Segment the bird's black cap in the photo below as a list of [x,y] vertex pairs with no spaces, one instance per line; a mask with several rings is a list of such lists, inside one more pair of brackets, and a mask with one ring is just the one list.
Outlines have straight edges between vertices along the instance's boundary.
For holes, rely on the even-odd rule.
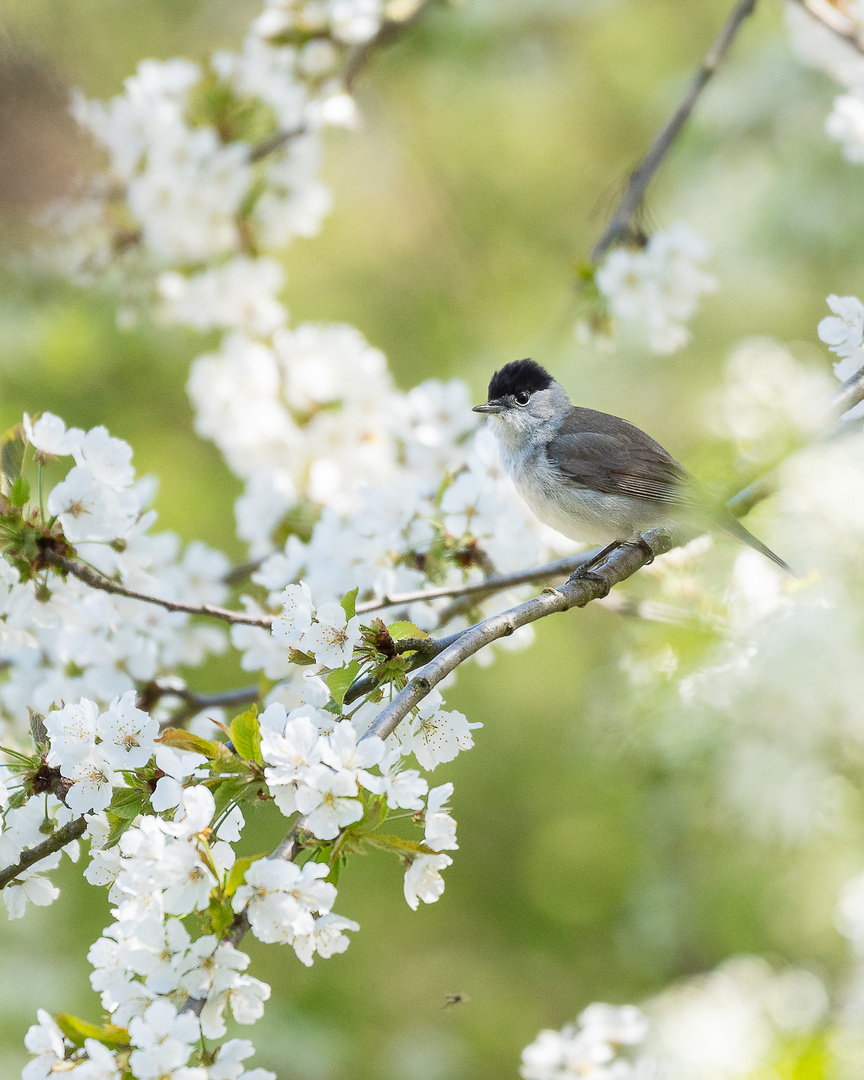
[[532,393],[547,389],[554,381],[545,369],[532,360],[526,358],[508,363],[493,374],[488,390],[488,398],[490,402],[522,392]]

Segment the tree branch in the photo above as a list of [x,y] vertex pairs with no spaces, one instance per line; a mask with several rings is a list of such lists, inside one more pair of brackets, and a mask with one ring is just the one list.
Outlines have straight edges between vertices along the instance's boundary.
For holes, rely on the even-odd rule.
[[87,822],[82,816],[57,829],[46,840],[32,848],[24,849],[20,854],[18,862],[7,867],[0,871],[0,891],[15,880],[20,873],[81,837],[86,830]]
[[752,13],[757,0],[739,0],[709,50],[692,80],[684,97],[668,122],[655,138],[647,153],[631,175],[624,195],[605,231],[591,252],[591,261],[596,265],[612,245],[630,234],[634,216],[638,213],[651,180],[682,129],[705,87],[723,60],[744,20]]
[[364,736],[376,735],[385,738],[391,734],[402,720],[440,682],[466,659],[494,641],[512,634],[516,629],[552,614],[584,606],[593,600],[606,596],[613,586],[631,576],[654,557],[671,549],[677,541],[665,529],[653,529],[644,535],[645,544],[622,544],[592,569],[591,577],[572,577],[559,588],[546,590],[538,596],[497,615],[492,616],[469,628],[431,660],[379,714]]
[[835,35],[849,44],[858,52],[864,55],[864,45],[856,29],[855,23],[839,9],[826,0],[795,0],[811,17],[831,31]]
[[826,407],[827,419],[833,419],[848,411],[864,400],[864,366],[842,384],[830,399]]

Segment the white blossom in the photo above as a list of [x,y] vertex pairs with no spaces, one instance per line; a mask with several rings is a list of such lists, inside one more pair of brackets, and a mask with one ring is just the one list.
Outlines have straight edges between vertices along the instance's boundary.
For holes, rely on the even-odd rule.
[[344,934],[345,930],[356,931],[360,929],[359,924],[354,921],[333,913],[329,913],[315,919],[313,925],[294,934],[293,947],[298,958],[307,966],[311,966],[315,952],[324,958],[343,952],[348,948],[349,940]]
[[98,480],[88,467],[75,466],[61,483],[52,489],[46,503],[49,513],[59,518],[66,539],[73,543],[110,540],[124,536],[131,527],[140,507],[134,493],[128,490],[118,491]]
[[44,412],[33,422],[25,412],[23,422],[27,441],[37,450],[50,455],[65,456],[72,454],[79,444],[85,433],[80,429],[74,428],[68,429],[61,418],[49,412]]
[[321,605],[316,612],[316,622],[303,634],[302,644],[303,650],[310,652],[315,656],[317,662],[332,669],[342,667],[350,662],[354,648],[361,640],[360,617],[356,615],[349,620],[341,604],[332,602]]
[[311,628],[314,612],[311,594],[309,587],[302,583],[295,585],[288,585],[281,593],[282,613],[274,619],[271,630],[272,635],[292,647],[299,648],[304,635]]
[[342,828],[359,820],[363,813],[363,805],[356,797],[358,793],[357,780],[352,774],[342,771],[334,771],[324,765],[317,765],[310,768],[296,794],[297,809],[305,816],[306,826],[317,838],[324,840],[334,839]]
[[445,804],[452,795],[454,789],[452,783],[448,783],[429,790],[425,819],[424,843],[435,852],[458,848],[456,833],[456,823],[451,816],[449,809]]
[[469,723],[462,712],[442,710],[440,694],[433,693],[427,696],[420,704],[406,731],[398,732],[403,752],[413,752],[422,768],[432,770],[439,764],[453,760],[461,750],[470,749],[473,745],[472,730],[483,725],[476,723]]
[[156,749],[155,738],[158,733],[159,722],[135,706],[136,692],[131,690],[114,699],[106,712],[101,714],[97,722],[97,730],[100,738],[99,751],[115,769],[135,770],[146,764]]
[[379,762],[380,775],[368,774],[363,781],[364,786],[373,793],[385,796],[389,807],[418,810],[423,808],[423,798],[428,790],[428,784],[415,769],[401,769],[402,751],[400,747],[393,747],[384,754]]
[[417,910],[420,900],[428,904],[437,901],[444,891],[444,881],[440,874],[441,870],[452,864],[452,859],[443,853],[434,855],[420,855],[416,856],[404,875],[404,893],[406,901],[413,910]]
[[62,774],[73,782],[66,795],[66,804],[73,813],[78,814],[106,809],[111,801],[114,785],[118,783],[118,778],[110,763],[98,748],[93,746],[85,756],[61,767]]

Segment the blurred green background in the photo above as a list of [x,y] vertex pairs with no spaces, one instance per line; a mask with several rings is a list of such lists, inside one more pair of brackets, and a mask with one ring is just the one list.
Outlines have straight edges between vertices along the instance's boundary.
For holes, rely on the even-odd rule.
[[[704,402],[735,342],[752,333],[778,336],[827,369],[814,334],[828,293],[863,293],[864,172],[845,164],[821,131],[834,90],[827,79],[801,68],[789,51],[778,4],[763,0],[650,191],[649,219],[659,227],[682,219],[709,239],[720,287],[694,320],[694,343],[669,359],[628,347],[610,355],[577,343],[573,330],[580,303],[572,283],[632,167],[676,102],[731,5],[729,0],[473,1],[431,14],[409,37],[373,61],[358,87],[363,129],[330,137],[324,172],[336,204],[318,239],[296,242],[285,257],[291,320],[346,321],[385,351],[403,389],[430,377],[466,376],[480,401],[493,367],[529,354],[553,369],[580,403],[614,411],[645,427],[704,478],[728,483],[733,450],[708,436]],[[500,654],[493,667],[464,669],[447,702],[483,724],[474,750],[439,770],[435,781],[453,779],[460,845],[440,903],[412,913],[402,899],[401,871],[381,854],[356,859],[341,879],[338,911],[362,923],[347,953],[304,969],[290,951],[246,941],[254,973],[275,988],[263,1022],[246,1031],[260,1049],[253,1064],[274,1068],[283,1080],[482,1080],[515,1075],[520,1051],[543,1026],[559,1027],[592,1000],[634,1001],[738,952],[753,952],[835,973],[846,952],[831,924],[836,888],[858,866],[863,824],[797,849],[752,839],[709,796],[709,759],[677,771],[657,748],[650,699],[637,709],[623,688],[618,659],[629,649],[659,650],[675,631],[590,609],[540,624],[532,650]],[[159,524],[243,557],[232,531],[237,484],[212,447],[195,439],[184,385],[190,360],[215,340],[153,325],[118,331],[113,299],[35,272],[22,257],[28,216],[91,157],[63,113],[68,86],[110,97],[142,57],[199,56],[216,47],[235,48],[258,4],[241,0],[4,0],[0,20],[0,223],[8,257],[0,274],[0,423],[5,429],[27,411],[53,410],[78,427],[102,423],[133,445],[136,468],[160,477]],[[38,1006],[99,1017],[82,947],[109,922],[104,892],[86,887],[67,864],[59,902],[2,927],[0,1077],[16,1077],[26,1057],[20,1041]],[[224,662],[194,676],[201,690],[239,683],[240,671]],[[261,821],[255,844],[264,849],[276,823]],[[471,999],[444,1009],[449,992]]]

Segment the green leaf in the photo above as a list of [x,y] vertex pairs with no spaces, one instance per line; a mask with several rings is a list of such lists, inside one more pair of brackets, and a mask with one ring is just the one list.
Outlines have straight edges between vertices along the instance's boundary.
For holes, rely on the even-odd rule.
[[360,661],[353,661],[346,666],[332,671],[327,678],[327,684],[334,700],[341,708],[346,692],[355,680],[360,669]]
[[231,751],[222,743],[205,739],[199,736],[181,729],[169,728],[161,734],[157,740],[176,749],[192,751],[201,754],[211,760],[231,757]]
[[248,786],[247,779],[234,778],[221,781],[212,788],[217,816],[226,810],[231,803],[239,800]]
[[259,764],[263,764],[263,758],[260,751],[261,739],[260,725],[257,716],[257,707],[253,705],[252,708],[235,717],[230,724],[230,734],[234,747],[241,758]]
[[208,908],[208,914],[211,926],[210,927],[212,933],[219,937],[223,937],[233,921],[234,913],[230,904],[223,904],[216,900],[211,898]]
[[65,1036],[77,1047],[83,1047],[85,1040],[91,1038],[110,1048],[117,1048],[129,1045],[129,1034],[127,1029],[113,1025],[106,1025],[102,1027],[79,1018],[69,1013],[54,1014],[54,1020]]
[[11,485],[9,493],[9,498],[13,505],[20,508],[25,506],[28,502],[30,497],[30,483],[23,477],[19,476]]
[[244,883],[246,870],[255,862],[264,857],[263,855],[239,857],[233,865],[226,883],[225,893],[228,898],[232,898],[238,887]]
[[103,847],[109,849],[116,845],[120,838],[132,825],[134,818],[127,818],[114,814],[109,811],[107,814],[110,830],[108,836],[104,842]]
[[25,445],[23,438],[23,427],[19,424],[7,431],[0,445],[0,469],[6,481],[13,482],[20,477],[24,459]]
[[114,791],[111,802],[107,811],[120,819],[130,821],[135,818],[138,814],[146,812],[149,808],[145,794],[141,791],[127,788],[121,788]]
[[393,640],[397,641],[409,638],[425,638],[429,635],[420,629],[413,623],[406,621],[398,621],[388,626],[388,630]]
[[294,648],[289,648],[290,662],[302,666],[309,666],[317,663],[315,657],[310,654]]
[[356,601],[359,590],[359,587],[355,587],[354,589],[345,594],[341,601],[341,605],[346,614],[346,619],[350,619],[356,615]]
[[401,855],[438,854],[425,844],[415,841],[406,840],[394,835],[377,833],[375,834],[364,834],[362,838],[365,842],[374,847]]

